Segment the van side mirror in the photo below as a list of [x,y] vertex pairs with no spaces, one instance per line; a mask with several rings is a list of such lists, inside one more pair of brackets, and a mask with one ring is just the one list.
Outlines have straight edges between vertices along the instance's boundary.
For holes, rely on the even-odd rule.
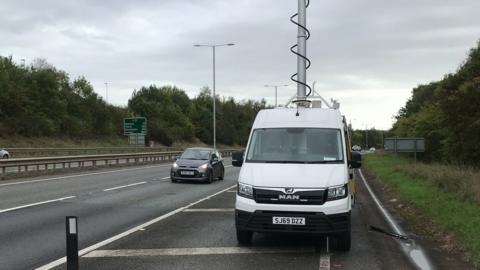
[[351,161],[350,159],[349,164],[350,168],[360,168],[362,164],[362,157],[361,153],[356,151],[352,151],[351,154]]
[[241,167],[243,163],[243,161],[244,151],[236,151],[232,152],[232,166],[237,167]]

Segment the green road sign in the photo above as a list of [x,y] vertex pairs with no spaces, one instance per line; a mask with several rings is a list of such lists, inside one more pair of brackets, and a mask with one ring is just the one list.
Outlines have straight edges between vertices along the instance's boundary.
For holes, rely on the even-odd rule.
[[147,119],[144,117],[135,117],[133,118],[124,118],[124,135],[146,135],[147,125]]

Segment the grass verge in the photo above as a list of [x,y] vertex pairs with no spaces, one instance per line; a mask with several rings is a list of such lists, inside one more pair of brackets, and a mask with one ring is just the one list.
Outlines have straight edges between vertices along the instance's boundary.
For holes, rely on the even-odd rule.
[[[476,268],[480,268],[480,204],[473,200],[461,196],[461,192],[445,189],[441,187],[433,181],[427,179],[420,173],[415,173],[415,166],[412,160],[391,155],[377,154],[365,156],[367,170],[376,176],[382,182],[387,185],[402,198],[409,202],[426,216],[436,225],[443,230],[447,232],[452,232],[461,243],[469,250],[474,264]],[[411,167],[408,173],[404,171]],[[435,166],[430,169],[435,171]],[[462,181],[462,179],[457,179],[457,181]]]

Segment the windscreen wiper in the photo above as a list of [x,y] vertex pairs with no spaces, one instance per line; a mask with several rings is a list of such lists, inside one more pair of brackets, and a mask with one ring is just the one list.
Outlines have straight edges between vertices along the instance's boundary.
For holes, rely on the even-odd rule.
[[309,161],[305,163],[310,164],[321,164],[336,163],[340,163],[344,161],[342,160],[324,160],[322,161]]

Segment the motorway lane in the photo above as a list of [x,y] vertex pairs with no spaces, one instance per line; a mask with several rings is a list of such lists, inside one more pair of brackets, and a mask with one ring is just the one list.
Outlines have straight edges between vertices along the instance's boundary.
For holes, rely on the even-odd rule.
[[[0,269],[30,269],[40,266],[65,255],[65,215],[75,215],[79,217],[80,248],[88,246],[156,217],[234,184],[238,173],[238,168],[227,167],[225,180],[217,181],[212,184],[186,183],[174,184],[168,179],[161,179],[169,176],[170,165],[144,167],[140,169],[129,168],[120,170],[96,172],[64,178],[57,176],[52,180],[35,182],[3,181],[0,185],[0,211],[21,205],[68,196],[76,196],[73,198],[0,213]],[[146,183],[107,191],[103,190],[133,184],[140,182]],[[231,164],[228,159],[225,164]],[[46,178],[36,178],[41,180]]]
[[[387,224],[360,181],[358,185],[357,205],[352,212],[352,248],[349,252],[327,251],[326,238],[303,235],[287,235],[255,234],[252,247],[243,247],[238,245],[235,237],[234,212],[235,187],[222,193],[122,238],[87,254],[80,259],[81,269],[225,269],[233,270],[248,269],[357,269],[415,269],[410,260],[402,253],[398,240],[388,236],[368,231],[369,224],[388,229]],[[54,269],[66,269],[64,264]]]

